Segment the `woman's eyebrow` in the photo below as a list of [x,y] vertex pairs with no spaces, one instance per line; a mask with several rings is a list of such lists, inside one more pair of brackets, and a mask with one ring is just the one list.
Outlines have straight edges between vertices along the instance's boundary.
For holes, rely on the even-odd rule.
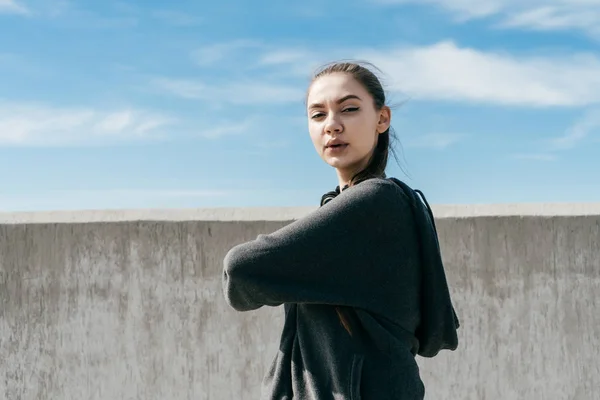
[[[336,101],[337,104],[340,104],[350,99],[358,99],[356,100],[362,101],[362,99],[358,96],[353,94],[349,94],[341,98]],[[319,103],[313,103],[308,107],[309,109],[318,108],[323,108],[324,106],[323,104]]]

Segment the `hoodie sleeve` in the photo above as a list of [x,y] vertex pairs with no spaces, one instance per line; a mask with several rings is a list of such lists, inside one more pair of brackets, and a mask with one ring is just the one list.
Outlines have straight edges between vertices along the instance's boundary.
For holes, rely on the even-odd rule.
[[[411,214],[405,195],[395,184],[385,180],[374,178],[362,182],[345,190],[333,200],[306,216],[270,234],[260,234],[255,240],[235,246],[226,255],[224,261],[223,290],[228,303],[239,312],[257,309],[264,305],[277,306],[283,303],[306,303],[338,305],[370,309],[385,299],[385,293],[397,285],[394,278],[402,246],[411,246],[403,241],[413,224]],[[382,293],[383,298],[373,299],[373,292]]]

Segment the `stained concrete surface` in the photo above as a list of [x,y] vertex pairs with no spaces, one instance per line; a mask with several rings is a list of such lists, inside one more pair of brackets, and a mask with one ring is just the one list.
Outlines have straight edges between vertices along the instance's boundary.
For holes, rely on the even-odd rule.
[[[277,348],[283,313],[282,308],[266,308],[241,314],[227,307],[221,291],[222,260],[229,247],[275,230],[311,211],[307,209],[256,209],[0,214],[0,399],[257,399],[261,379]],[[418,359],[429,399],[600,399],[600,205],[463,207],[434,207],[449,283],[462,326],[459,331],[460,347],[456,352],[444,352],[434,359]]]

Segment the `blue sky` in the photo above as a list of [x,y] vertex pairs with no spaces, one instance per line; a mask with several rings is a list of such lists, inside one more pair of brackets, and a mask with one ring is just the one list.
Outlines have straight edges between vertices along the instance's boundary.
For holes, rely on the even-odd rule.
[[380,68],[393,108],[392,124],[400,140],[400,167],[392,157],[387,172],[424,191],[431,203],[446,204],[538,202],[600,202],[600,0],[368,0],[284,2],[280,1],[229,1],[209,2],[0,0],[0,211],[131,208],[289,206],[316,206],[322,194],[338,185],[335,171],[318,157],[309,139],[303,98],[312,71],[321,64],[338,59],[368,60]]

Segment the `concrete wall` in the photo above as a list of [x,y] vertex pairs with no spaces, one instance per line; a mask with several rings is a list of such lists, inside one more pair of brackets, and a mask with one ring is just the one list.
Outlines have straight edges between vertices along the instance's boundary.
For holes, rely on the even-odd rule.
[[[227,307],[221,292],[222,259],[231,246],[273,231],[313,209],[242,209],[16,214],[0,214],[0,399],[257,399],[260,381],[277,349],[283,309],[264,308],[254,312],[238,313]],[[434,207],[453,298],[462,323],[459,351],[443,353],[432,360],[419,359],[428,399],[600,399],[600,205],[586,205],[551,205]]]

